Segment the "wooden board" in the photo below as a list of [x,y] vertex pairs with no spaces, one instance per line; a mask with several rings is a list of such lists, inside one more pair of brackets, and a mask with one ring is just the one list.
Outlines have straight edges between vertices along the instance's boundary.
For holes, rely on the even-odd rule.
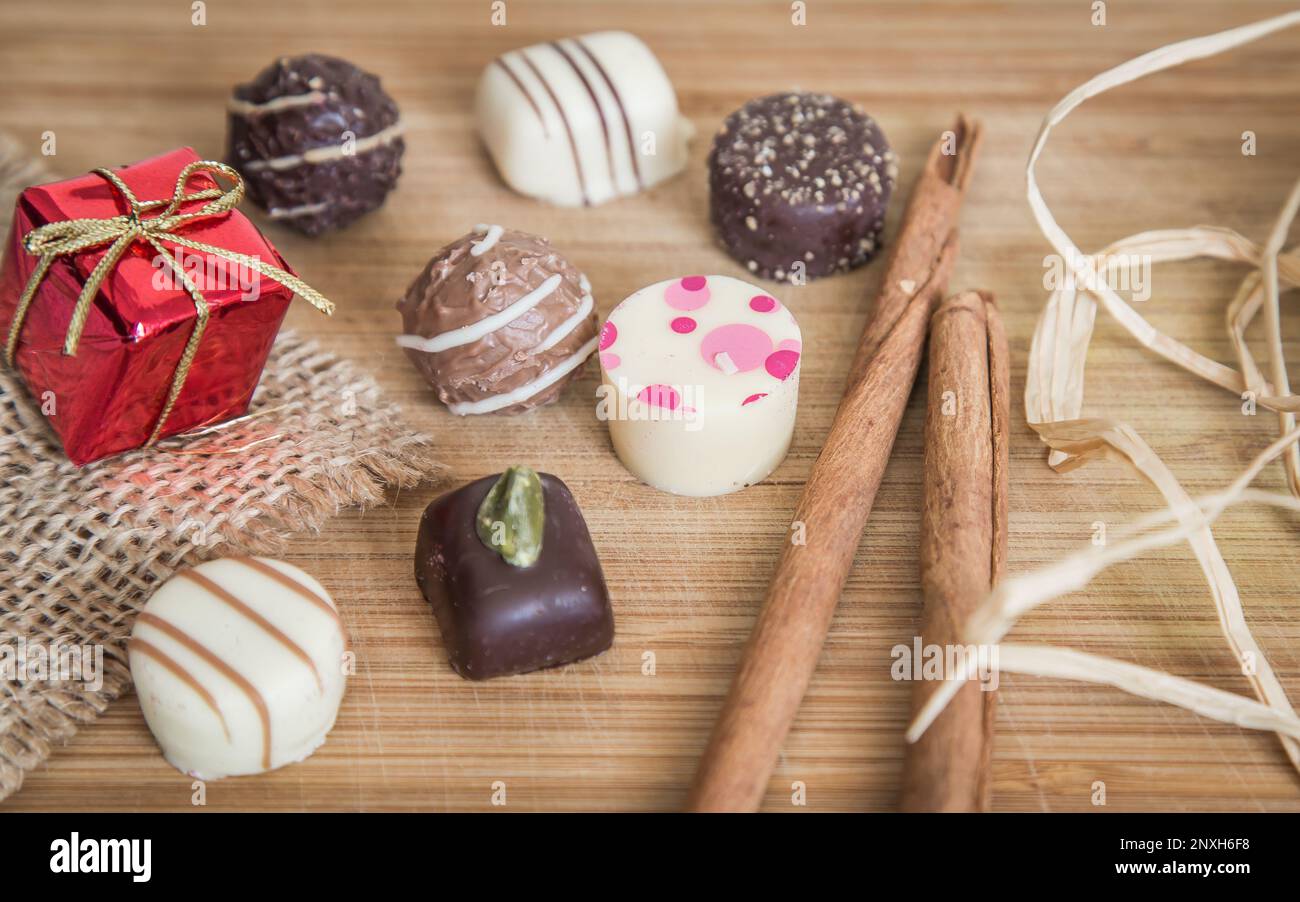
[[[563,476],[585,510],[616,602],[616,646],[597,660],[525,677],[471,685],[449,671],[436,626],[410,575],[415,525],[434,488],[402,493],[380,510],[340,515],[322,535],[294,542],[289,560],[315,573],[339,599],[360,660],[332,735],[310,761],[267,775],[210,784],[208,809],[492,810],[493,782],[505,782],[507,810],[679,808],[760,601],[801,485],[827,431],[880,266],[778,292],[800,316],[807,346],[796,435],[790,456],[768,481],[733,497],[681,499],[640,486],[620,467],[594,414],[595,373],[588,373],[556,406],[519,418],[452,419],[395,347],[395,301],[435,249],[485,219],[550,236],[591,278],[602,315],[639,286],[686,272],[745,273],[710,242],[703,160],[719,120],[749,97],[792,87],[830,91],[862,103],[882,124],[901,157],[904,196],[930,143],[960,109],[984,119],[989,134],[964,216],[963,254],[952,286],[994,289],[1005,311],[1014,364],[1010,571],[1024,571],[1088,542],[1098,521],[1113,527],[1159,503],[1156,494],[1117,465],[1097,465],[1063,477],[1051,472],[1020,408],[1027,346],[1042,302],[1045,244],[1024,203],[1024,161],[1043,113],[1092,74],[1161,44],[1286,12],[1286,2],[1111,3],[1104,28],[1090,24],[1090,3],[808,2],[806,26],[793,26],[788,2],[507,2],[507,26],[492,26],[489,2],[207,3],[207,25],[192,26],[189,2],[8,2],[0,12],[0,123],[36,151],[46,130],[57,136],[56,170],[69,175],[188,143],[207,156],[221,155],[227,92],[280,55],[323,50],[381,74],[410,127],[402,183],[385,208],[345,233],[311,241],[270,226],[273,240],[304,277],[340,303],[332,321],[299,307],[289,323],[371,370],[464,481],[522,461]],[[1300,164],[1300,33],[1290,32],[1236,53],[1162,74],[1089,104],[1059,130],[1039,171],[1049,203],[1083,249],[1144,229],[1214,222],[1262,241]],[[472,94],[479,71],[495,54],[544,39],[609,28],[634,30],[659,54],[698,133],[687,173],[643,196],[587,210],[556,209],[515,196],[500,183],[473,133]],[[1223,725],[1105,688],[1006,676],[999,697],[993,800],[998,810],[1092,810],[1096,781],[1105,783],[1106,809],[1300,810],[1300,784],[1274,737]],[[920,615],[916,556],[924,391],[916,391],[816,676],[765,799],[768,810],[888,810],[896,805],[910,686],[889,679],[890,647],[911,641]],[[1103,574],[1090,588],[1027,617],[1012,635],[1125,658],[1238,692],[1249,691],[1229,656],[1193,554],[1179,547]],[[1101,313],[1089,361],[1086,411],[1133,422],[1194,495],[1221,487],[1273,437],[1272,417],[1243,417],[1237,399],[1154,359]],[[165,764],[130,696],[50,758],[3,809],[189,809],[191,781]],[[1215,527],[1258,637],[1293,699],[1300,699],[1300,605],[1294,516],[1239,508]],[[1221,313],[1242,272],[1210,263],[1157,268],[1144,316],[1212,357],[1231,362]],[[1291,358],[1300,360],[1300,321],[1292,302],[1283,322]],[[807,784],[807,809],[792,808],[792,782]],[[1257,133],[1258,155],[1242,156],[1245,130]],[[1281,470],[1271,467],[1260,485],[1281,488]]]

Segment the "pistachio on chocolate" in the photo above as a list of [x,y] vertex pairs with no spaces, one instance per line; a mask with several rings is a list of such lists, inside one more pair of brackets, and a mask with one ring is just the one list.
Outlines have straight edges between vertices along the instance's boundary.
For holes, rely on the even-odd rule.
[[481,541],[513,566],[524,568],[532,566],[540,557],[544,528],[544,504],[542,486],[538,475],[527,466],[510,466],[499,478],[478,508],[476,519],[476,531]]

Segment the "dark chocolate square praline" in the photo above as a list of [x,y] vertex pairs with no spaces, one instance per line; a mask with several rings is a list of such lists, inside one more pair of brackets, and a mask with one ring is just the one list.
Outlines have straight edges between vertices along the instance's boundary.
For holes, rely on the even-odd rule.
[[435,612],[453,670],[466,678],[480,680],[560,665],[598,654],[611,646],[613,638],[613,615],[603,575],[586,523],[568,487],[553,475],[541,473],[545,518],[541,555],[533,567],[514,568],[480,540],[474,527],[477,510],[498,477],[488,476],[433,501],[425,511],[420,524],[415,557],[415,579]]

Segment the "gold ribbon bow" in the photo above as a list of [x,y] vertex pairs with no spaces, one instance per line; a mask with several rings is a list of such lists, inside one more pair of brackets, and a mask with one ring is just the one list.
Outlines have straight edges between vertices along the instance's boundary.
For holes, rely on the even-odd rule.
[[[54,260],[108,244],[112,244],[86,280],[78,298],[66,334],[63,353],[70,356],[75,354],[92,303],[106,277],[133,242],[148,242],[169,265],[195,303],[196,322],[174,374],[166,402],[146,445],[156,442],[186,380],[209,317],[209,304],[162,241],[218,257],[254,270],[293,291],[323,313],[333,314],[334,304],[296,276],[257,258],[183,237],[175,231],[198,221],[224,215],[238,205],[245,193],[244,181],[236,170],[218,161],[196,161],[186,166],[179,175],[171,199],[140,202],[115,172],[101,168],[92,171],[107,181],[128,204],[128,213],[104,219],[75,219],[49,223],[31,231],[24,239],[25,250],[41,258],[20,299],[8,335],[4,359],[12,369],[21,329],[29,306]],[[234,183],[229,189],[212,188],[186,195],[187,182],[197,171],[223,175]],[[187,203],[209,201],[189,214],[177,212]],[[157,216],[145,219],[144,213],[165,206]]]

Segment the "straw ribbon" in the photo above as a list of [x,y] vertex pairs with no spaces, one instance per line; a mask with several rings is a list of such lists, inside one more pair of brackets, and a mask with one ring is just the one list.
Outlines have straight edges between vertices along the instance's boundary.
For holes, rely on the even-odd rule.
[[[65,338],[63,354],[75,355],[92,304],[102,284],[129,247],[136,242],[149,243],[167,263],[194,302],[197,319],[175,371],[165,404],[146,445],[152,445],[158,438],[188,376],[209,316],[209,304],[162,241],[223,259],[255,271],[289,289],[327,315],[334,313],[334,304],[294,275],[256,258],[177,235],[177,231],[198,221],[224,216],[237,206],[245,194],[245,185],[237,170],[215,161],[196,161],[186,166],[179,174],[171,200],[140,201],[115,172],[99,168],[92,171],[106,180],[128,205],[128,213],[104,219],[75,219],[49,223],[31,231],[23,240],[25,251],[41,258],[20,297],[5,346],[5,362],[12,368],[24,319],[42,281],[55,260],[109,244],[108,250],[88,276],[77,299]],[[233,183],[229,188],[214,187],[186,195],[187,182],[197,172],[223,175]],[[203,206],[188,213],[179,212],[185,205],[206,200]],[[158,215],[146,218],[144,214],[162,207]]]

